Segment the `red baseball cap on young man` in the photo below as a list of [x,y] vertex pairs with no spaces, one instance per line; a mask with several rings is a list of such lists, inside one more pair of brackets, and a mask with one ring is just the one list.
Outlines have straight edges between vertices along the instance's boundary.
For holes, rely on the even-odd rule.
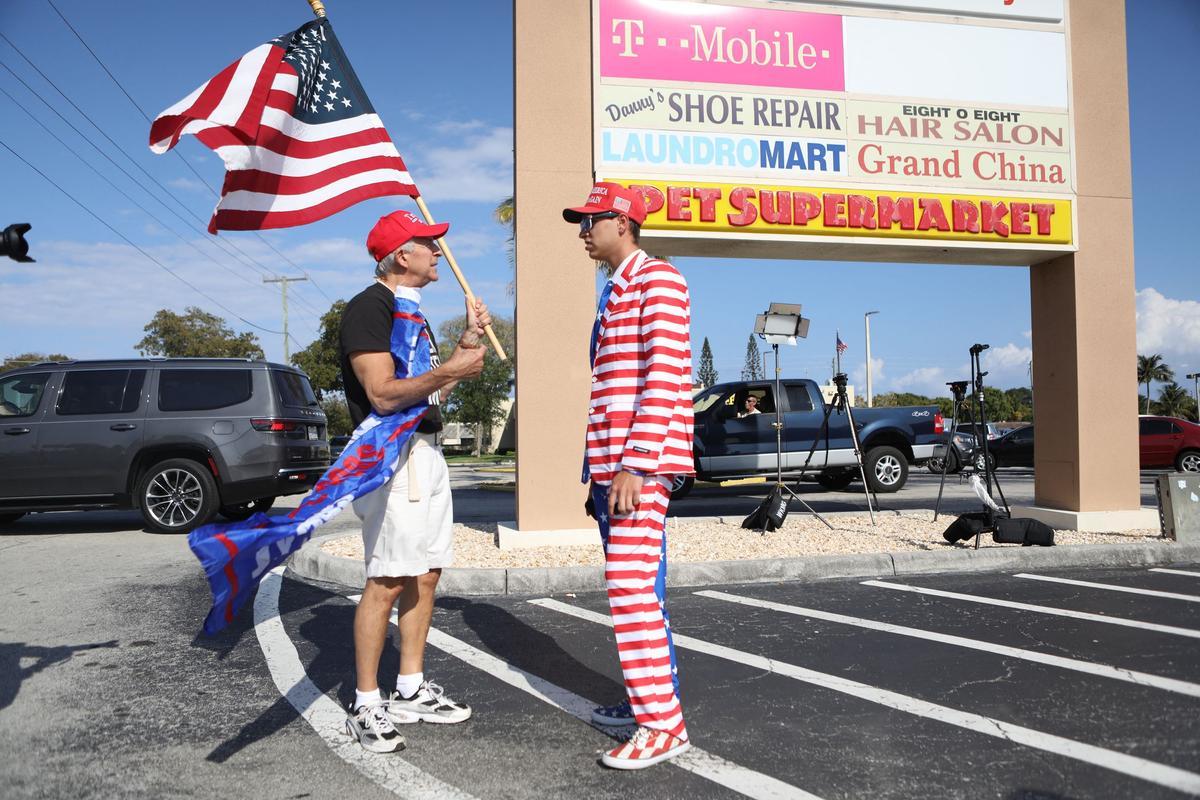
[[421,237],[434,239],[441,238],[448,231],[449,223],[427,224],[409,211],[396,211],[380,218],[368,235],[366,243],[369,252],[377,263],[414,237]]
[[599,182],[594,185],[584,206],[563,209],[563,219],[572,224],[578,224],[583,216],[610,212],[621,213],[639,225],[643,223],[647,215],[644,199],[641,193],[616,183],[606,182]]

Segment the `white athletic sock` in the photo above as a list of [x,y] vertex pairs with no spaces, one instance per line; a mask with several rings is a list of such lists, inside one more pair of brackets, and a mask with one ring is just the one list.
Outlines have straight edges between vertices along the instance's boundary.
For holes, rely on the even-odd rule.
[[407,675],[398,675],[396,683],[396,689],[403,698],[409,699],[415,695],[424,681],[424,677],[423,672]]
[[378,689],[365,692],[356,689],[355,709],[366,705],[376,704],[382,702],[382,696],[380,690]]

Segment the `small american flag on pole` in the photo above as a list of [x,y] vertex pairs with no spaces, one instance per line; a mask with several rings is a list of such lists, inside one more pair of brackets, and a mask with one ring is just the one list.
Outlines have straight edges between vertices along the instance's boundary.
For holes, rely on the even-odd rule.
[[183,134],[192,134],[222,157],[227,169],[222,195],[209,225],[209,232],[292,227],[320,220],[365,199],[388,195],[419,195],[407,168],[366,96],[327,19],[318,19],[252,50],[156,118],[150,132],[150,148],[157,154],[171,149]]
[[840,355],[845,352],[848,346],[840,339],[840,332],[836,336],[836,346],[837,354]]

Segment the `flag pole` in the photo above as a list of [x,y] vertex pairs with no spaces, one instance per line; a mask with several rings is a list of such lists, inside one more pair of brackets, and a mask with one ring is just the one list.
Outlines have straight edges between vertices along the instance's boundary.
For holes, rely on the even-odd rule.
[[[839,348],[835,345],[836,368],[838,373],[842,372],[841,371],[840,366],[840,358],[841,352]],[[835,331],[836,338],[835,342],[840,343],[840,329]],[[314,1],[319,2],[319,0]]]
[[[466,296],[467,303],[473,307],[476,299],[465,277],[459,268],[445,238],[440,238],[438,242],[440,248]],[[498,357],[502,360],[507,360],[507,356],[491,325],[487,325],[484,330]],[[431,225],[435,224],[433,217],[421,196],[417,195],[414,199],[427,224]],[[326,18],[326,11],[322,0],[307,0],[314,14],[319,18]]]

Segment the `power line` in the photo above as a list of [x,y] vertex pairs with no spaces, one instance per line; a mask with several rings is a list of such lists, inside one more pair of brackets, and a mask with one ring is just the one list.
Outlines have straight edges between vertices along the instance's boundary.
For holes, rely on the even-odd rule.
[[[18,47],[0,30],[0,37],[47,83],[124,157],[167,196],[196,219],[203,226],[207,225],[206,221],[194,212],[140,164],[132,158],[81,108]],[[166,207],[165,203],[138,182],[65,118],[10,68],[5,65],[5,69],[16,78],[32,93],[40,99],[66,122],[79,135],[89,141],[93,147],[158,202]],[[273,274],[272,270],[251,257],[233,243],[213,238],[212,242],[230,254],[226,245],[238,251],[241,256],[258,264],[266,274]],[[314,313],[320,313],[316,308],[309,306]],[[168,207],[173,213],[178,214]]]
[[[130,94],[98,55],[57,7],[52,0],[46,0],[49,5],[113,82],[122,92],[147,122],[152,122],[151,118]],[[325,297],[331,304],[333,300],[316,282],[307,271],[281,253],[264,237],[255,230],[256,237],[286,262],[301,272]],[[215,196],[219,196],[217,192],[195,168],[177,149],[176,154],[179,158],[206,188]]]
[[38,174],[73,202],[117,236],[152,262],[200,295],[245,324],[267,333],[278,334],[283,332],[261,326],[246,319],[175,272],[111,225],[37,167],[22,156],[4,141],[0,138],[0,144],[27,166]]

